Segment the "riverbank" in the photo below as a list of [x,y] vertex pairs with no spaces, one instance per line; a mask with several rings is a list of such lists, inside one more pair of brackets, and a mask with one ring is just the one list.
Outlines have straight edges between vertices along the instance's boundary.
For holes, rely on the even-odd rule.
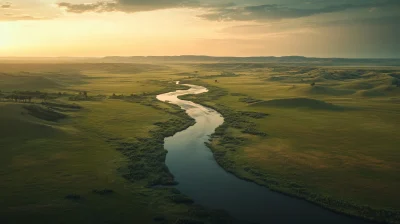
[[[55,220],[61,220],[65,223],[188,223],[202,224],[232,223],[231,217],[223,212],[213,210],[197,205],[189,198],[172,187],[158,187],[159,184],[168,185],[176,184],[165,163],[166,152],[163,147],[163,138],[184,129],[193,124],[192,120],[178,107],[159,102],[154,98],[157,94],[172,91],[179,87],[172,83],[156,81],[145,81],[147,91],[123,95],[117,92],[118,100],[112,97],[97,101],[80,101],[73,105],[65,95],[54,101],[49,100],[45,105],[24,103],[0,102],[1,115],[0,120],[3,125],[0,127],[2,151],[0,176],[2,181],[0,185],[0,223],[51,223]],[[132,89],[140,88],[141,83],[133,82]],[[97,79],[92,79],[94,88],[101,88],[96,84]],[[64,109],[72,106],[77,109],[69,110]]]
[[195,95],[182,97],[183,99],[192,101],[214,109],[218,111],[225,117],[226,121],[224,125],[218,128],[212,136],[212,141],[208,146],[212,149],[215,159],[225,170],[234,174],[240,178],[254,182],[275,191],[306,200],[336,212],[369,220],[386,223],[399,223],[399,212],[393,210],[372,208],[371,206],[363,205],[352,202],[348,200],[335,198],[327,194],[321,194],[320,192],[310,189],[298,182],[266,173],[258,167],[237,158],[244,156],[243,149],[251,146],[252,139],[257,138],[268,138],[268,133],[258,129],[256,123],[259,116],[246,116],[245,112],[236,110],[222,103],[216,103],[220,98],[231,94],[226,90],[206,83],[199,80],[195,81],[191,80],[182,83],[189,83],[202,85],[209,89],[209,93],[202,95]]
[[[166,82],[161,82],[155,81],[159,85],[165,86],[162,90],[145,94],[139,97],[132,98],[128,97],[124,99],[128,102],[140,104],[157,110],[161,113],[166,113],[170,114],[172,118],[164,122],[154,122],[155,129],[150,130],[150,136],[146,138],[138,138],[136,142],[124,142],[117,139],[109,139],[108,141],[117,145],[117,150],[121,152],[129,161],[126,167],[121,167],[119,170],[122,176],[131,182],[147,181],[146,188],[156,191],[163,191],[172,203],[180,204],[188,210],[173,223],[206,224],[219,224],[244,223],[232,219],[230,215],[220,210],[214,210],[197,204],[191,198],[177,190],[174,186],[178,184],[165,163],[167,152],[164,147],[164,139],[188,128],[195,124],[195,120],[192,118],[183,110],[179,106],[156,100],[157,95],[177,90],[185,90],[190,88]],[[164,217],[168,217],[164,210]],[[166,219],[161,221],[168,223]]]

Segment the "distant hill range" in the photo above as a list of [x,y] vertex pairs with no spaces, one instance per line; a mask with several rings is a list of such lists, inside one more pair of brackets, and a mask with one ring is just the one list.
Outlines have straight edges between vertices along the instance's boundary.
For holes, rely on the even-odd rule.
[[330,64],[334,65],[341,64],[346,65],[357,64],[393,66],[400,66],[400,59],[360,59],[338,58],[319,58],[299,56],[288,56],[276,57],[272,56],[268,57],[219,57],[207,56],[185,55],[179,56],[135,56],[129,57],[111,56],[105,57],[99,60],[103,62],[137,63],[154,62],[188,62],[211,63],[284,63],[317,64],[329,65]]
[[389,59],[369,58],[362,59],[352,58],[321,58],[298,56],[288,56],[276,57],[272,56],[264,57],[266,56],[254,57],[218,57],[208,56],[186,55],[179,56],[109,56],[100,58],[88,57],[36,57],[0,57],[0,62],[68,62],[101,63],[155,63],[153,62],[162,63],[275,63],[302,64],[307,65],[311,64],[316,65],[351,65],[396,66],[400,66],[400,58]]

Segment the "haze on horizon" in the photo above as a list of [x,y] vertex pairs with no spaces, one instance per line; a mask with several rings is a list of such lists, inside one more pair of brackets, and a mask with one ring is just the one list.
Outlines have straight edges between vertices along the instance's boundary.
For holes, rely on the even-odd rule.
[[110,55],[128,56],[133,55],[199,55],[222,56],[268,56],[301,55],[311,57],[388,58],[400,58],[400,0],[339,0],[335,1],[323,0],[225,0],[216,1],[206,0],[33,0],[0,0],[0,57],[50,57],[61,56],[98,57]]

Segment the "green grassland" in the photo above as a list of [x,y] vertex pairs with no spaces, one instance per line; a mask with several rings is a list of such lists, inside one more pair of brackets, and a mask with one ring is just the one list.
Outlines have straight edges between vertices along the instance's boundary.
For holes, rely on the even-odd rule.
[[173,185],[175,181],[164,164],[166,152],[163,148],[163,138],[194,124],[178,107],[156,101],[155,95],[182,87],[174,85],[174,80],[207,86],[210,93],[184,97],[216,109],[224,115],[226,123],[213,134],[210,145],[219,164],[229,172],[281,192],[306,199],[336,211],[388,223],[399,223],[400,217],[400,176],[399,127],[400,115],[400,70],[395,67],[317,67],[282,64],[244,63],[118,64],[109,63],[0,64],[0,180],[0,221],[40,223],[96,223],[191,223],[231,223],[230,218],[222,212],[214,211],[192,204],[190,199],[170,187],[158,187],[162,185]]
[[[5,223],[208,223],[230,223],[230,218],[223,213],[200,207],[173,188],[153,186],[174,184],[173,178],[164,164],[166,152],[163,148],[163,138],[185,128],[193,123],[179,108],[156,101],[155,96],[158,92],[167,92],[176,89],[176,84],[167,81],[174,76],[166,77],[165,72],[175,73],[164,66],[149,65],[79,64],[1,64],[0,69],[0,146],[0,222]],[[30,103],[5,97],[11,95],[33,96]],[[88,96],[81,95],[84,90]],[[115,100],[111,94],[118,96]]]
[[[400,89],[397,84],[400,71],[396,68],[370,68],[318,67],[314,68],[278,65],[245,64],[221,65],[199,64],[197,69],[201,75],[193,76],[184,81],[205,85],[211,90],[209,94],[184,97],[206,105],[220,111],[226,119],[226,124],[218,129],[210,145],[219,164],[229,171],[242,178],[257,182],[272,189],[309,200],[333,210],[373,220],[392,223],[400,223],[400,191],[400,150],[399,124],[400,118]],[[243,115],[240,111],[250,111],[270,115],[256,118]],[[219,66],[225,70],[224,74],[218,72]]]

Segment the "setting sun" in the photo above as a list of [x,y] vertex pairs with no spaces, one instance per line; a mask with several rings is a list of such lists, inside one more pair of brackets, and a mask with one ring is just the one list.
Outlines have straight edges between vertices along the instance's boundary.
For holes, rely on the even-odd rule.
[[[12,44],[12,38],[9,31],[10,29],[8,28],[12,25],[8,23],[3,23],[3,25],[0,21],[0,50],[3,50],[11,46]],[[0,54],[1,56],[1,52]]]

